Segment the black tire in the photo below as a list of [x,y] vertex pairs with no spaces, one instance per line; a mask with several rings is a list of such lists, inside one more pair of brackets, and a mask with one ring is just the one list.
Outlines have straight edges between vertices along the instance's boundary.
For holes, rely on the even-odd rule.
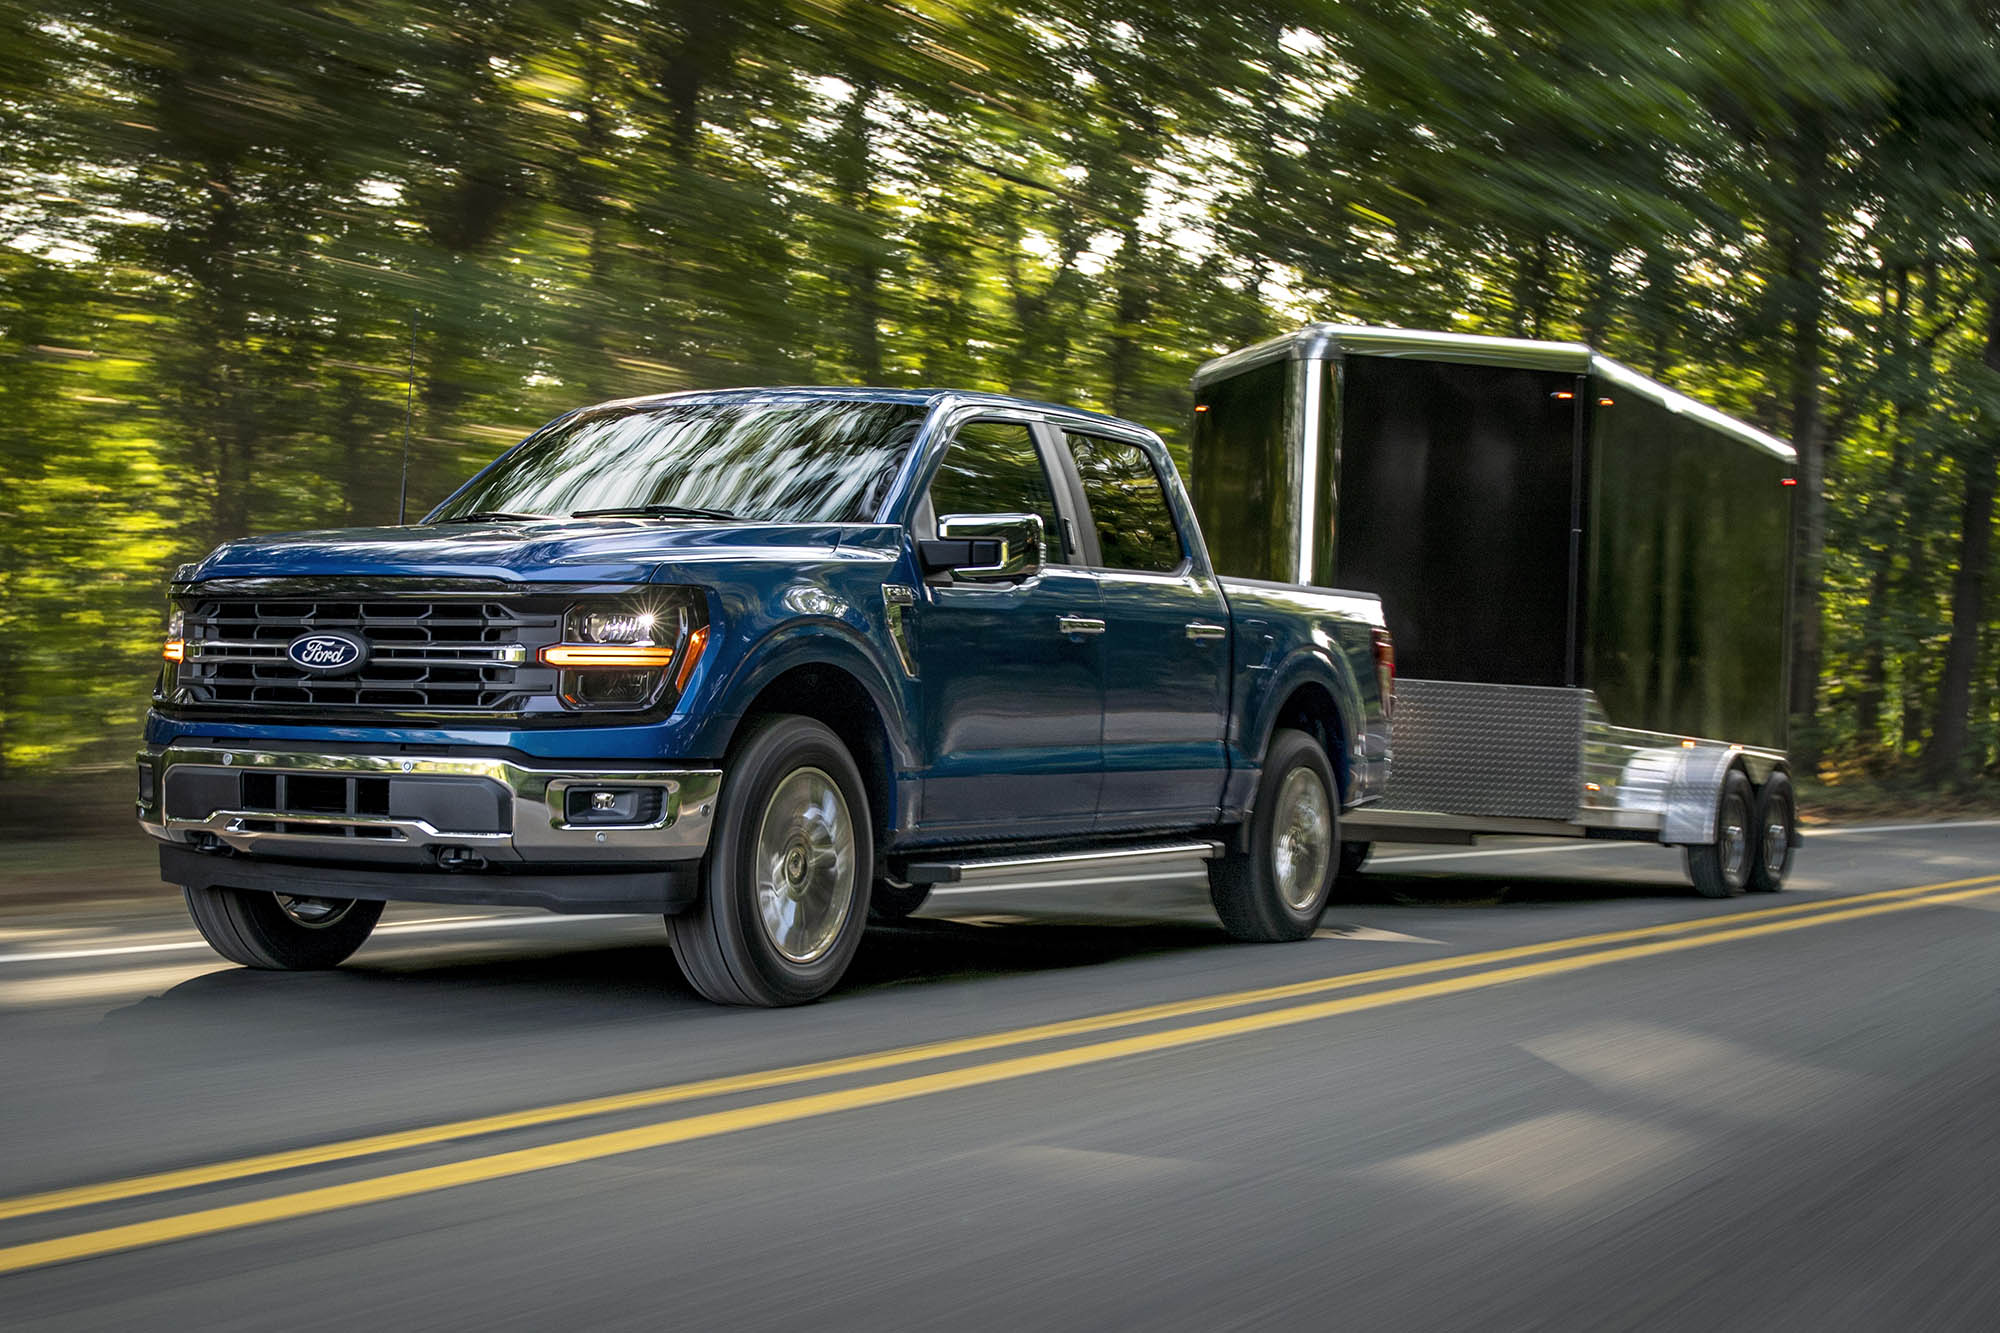
[[1796,839],[1796,805],[1788,775],[1774,771],[1757,793],[1752,838],[1752,867],[1749,888],[1755,892],[1776,892],[1782,890],[1792,862]]
[[1755,803],[1749,781],[1740,770],[1731,770],[1724,780],[1717,802],[1715,842],[1686,848],[1688,874],[1698,892],[1708,898],[1725,898],[1743,894],[1750,883],[1752,863],[1752,820]]
[[[1338,789],[1326,753],[1312,736],[1298,730],[1276,730],[1267,751],[1247,834],[1248,851],[1229,851],[1209,863],[1210,896],[1225,929],[1235,938],[1255,943],[1307,939],[1316,929],[1327,904],[1338,866]],[[1300,771],[1319,784],[1317,799],[1303,788],[1288,796],[1288,785]],[[1278,864],[1282,853],[1293,870],[1287,875]]]
[[869,919],[877,923],[890,924],[903,921],[923,906],[931,892],[931,885],[913,885],[885,878],[877,878],[872,887],[869,899]]
[[[665,918],[674,955],[694,990],[716,1003],[772,1007],[805,1003],[822,996],[838,982],[854,955],[867,922],[873,861],[872,828],[862,775],[841,741],[827,726],[799,715],[773,715],[754,722],[731,749],[708,852],[702,864],[702,895],[690,910]],[[768,886],[760,893],[758,839],[767,833]],[[781,916],[791,904],[791,917],[768,926],[760,903]],[[797,947],[782,949],[774,930]]]
[[1372,853],[1372,843],[1368,842],[1344,841],[1341,845],[1338,874],[1343,878],[1359,873]]
[[244,966],[268,970],[318,970],[334,968],[351,956],[369,937],[385,906],[382,901],[329,899],[287,895],[284,901],[272,892],[219,887],[182,889],[191,918],[208,944],[222,957]]

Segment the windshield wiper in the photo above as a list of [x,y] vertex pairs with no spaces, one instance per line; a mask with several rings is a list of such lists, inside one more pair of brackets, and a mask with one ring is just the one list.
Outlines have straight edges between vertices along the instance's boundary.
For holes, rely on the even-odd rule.
[[739,517],[728,510],[655,503],[572,511],[571,518],[631,516],[636,517],[674,517],[725,520],[735,520]]
[[436,520],[439,524],[484,522],[491,521],[542,521],[548,517],[543,515],[528,515],[496,510],[478,510]]

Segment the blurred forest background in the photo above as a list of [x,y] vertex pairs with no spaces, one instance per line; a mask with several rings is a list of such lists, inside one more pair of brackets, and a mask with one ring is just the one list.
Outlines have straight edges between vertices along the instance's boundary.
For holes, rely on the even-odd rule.
[[610,396],[686,387],[781,382],[965,385],[1014,391],[1128,414],[1180,442],[1190,372],[1203,358],[1316,317],[1583,341],[1797,443],[1802,455],[1794,704],[1800,750],[1834,780],[1968,785],[2000,774],[2000,600],[1992,539],[2000,452],[2000,14],[1981,0],[1531,2],[1019,0],[1007,3],[813,0],[379,0],[0,1],[0,791],[80,770],[124,773],[157,663],[164,582],[176,564],[244,532],[395,521],[407,389],[413,394],[411,513],[420,514],[476,466],[561,409]]

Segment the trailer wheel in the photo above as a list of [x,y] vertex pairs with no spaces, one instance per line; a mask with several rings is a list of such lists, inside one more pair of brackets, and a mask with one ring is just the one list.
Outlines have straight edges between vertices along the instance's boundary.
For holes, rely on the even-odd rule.
[[874,881],[869,901],[869,920],[878,923],[891,923],[903,921],[924,905],[931,892],[931,885],[914,885],[887,878],[878,878]]
[[243,966],[268,970],[321,970],[336,967],[354,953],[369,936],[386,905],[381,901],[324,898],[231,888],[187,886],[182,890],[191,918],[206,941],[221,956]]
[[1753,860],[1750,887],[1751,891],[1774,892],[1782,890],[1793,859],[1796,822],[1795,802],[1788,777],[1783,772],[1773,772],[1758,792],[1754,817]]
[[1247,852],[1231,851],[1208,863],[1212,901],[1227,932],[1241,941],[1269,942],[1307,939],[1316,929],[1329,899],[1339,858],[1337,789],[1330,763],[1318,742],[1304,732],[1284,728],[1275,732],[1267,751],[1250,822]]
[[1754,803],[1750,784],[1742,772],[1732,769],[1725,777],[1718,800],[1714,842],[1686,848],[1688,874],[1698,892],[1706,897],[1723,898],[1742,894],[1750,883],[1754,859]]
[[860,772],[839,738],[819,721],[795,715],[774,715],[756,721],[729,756],[709,851],[703,863],[701,897],[691,909],[665,918],[672,950],[688,981],[701,995],[717,1003],[771,1007],[809,1002],[836,985],[857,949],[866,923],[873,859],[870,813]]

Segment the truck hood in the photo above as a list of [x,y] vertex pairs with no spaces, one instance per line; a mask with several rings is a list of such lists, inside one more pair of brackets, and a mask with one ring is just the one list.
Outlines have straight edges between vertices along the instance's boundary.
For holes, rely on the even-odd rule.
[[866,553],[879,558],[895,551],[897,529],[880,525],[696,523],[650,519],[549,520],[318,530],[242,539],[220,546],[191,570],[184,567],[179,579],[370,576],[479,579],[526,583],[640,583],[657,580],[661,568],[724,561],[800,561]]

